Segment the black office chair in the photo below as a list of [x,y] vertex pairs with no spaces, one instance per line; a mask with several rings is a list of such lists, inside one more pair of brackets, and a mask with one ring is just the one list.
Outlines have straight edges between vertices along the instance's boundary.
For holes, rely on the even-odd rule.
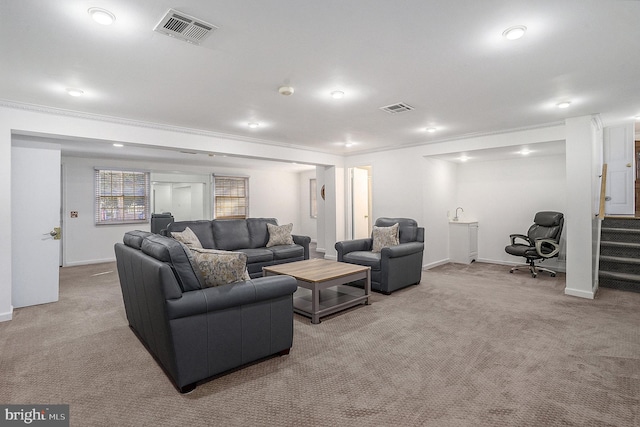
[[[528,230],[527,235],[515,234],[510,234],[511,245],[505,247],[505,251],[511,255],[525,257],[527,261],[527,266],[535,279],[539,270],[549,272],[552,277],[556,277],[556,272],[535,264],[535,260],[544,260],[558,256],[560,249],[560,237],[562,232],[564,221],[563,213],[549,211],[537,212],[534,219],[534,223]],[[516,270],[523,266],[516,266],[510,269],[511,274]],[[516,239],[520,239],[525,243],[516,243]]]

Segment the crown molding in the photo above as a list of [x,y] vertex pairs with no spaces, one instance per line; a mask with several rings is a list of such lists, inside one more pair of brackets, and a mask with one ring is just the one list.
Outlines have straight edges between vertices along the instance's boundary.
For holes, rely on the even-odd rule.
[[429,141],[424,141],[392,147],[367,150],[345,154],[345,157],[349,157],[364,154],[368,154],[387,151],[419,147],[434,144],[462,140],[476,138],[499,135],[547,128],[565,125],[565,120],[517,128],[484,132],[480,132],[457,135],[445,138],[436,139]]
[[16,102],[4,99],[0,99],[0,107],[39,113],[61,116],[98,121],[141,128],[151,129],[169,132],[202,136],[212,138],[224,139],[287,148],[307,151],[332,155],[337,155],[329,151],[325,151],[314,149],[308,147],[262,139],[193,128],[189,128],[164,124],[142,121],[119,117],[103,115],[40,105]]

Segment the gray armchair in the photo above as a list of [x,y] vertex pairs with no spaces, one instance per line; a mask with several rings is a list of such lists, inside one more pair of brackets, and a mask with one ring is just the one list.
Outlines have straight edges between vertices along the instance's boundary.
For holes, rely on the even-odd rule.
[[[563,214],[559,212],[545,211],[536,213],[534,220],[534,224],[528,230],[527,235],[519,234],[510,234],[511,244],[505,247],[505,251],[509,254],[526,258],[528,268],[533,278],[536,278],[538,271],[547,271],[552,277],[556,277],[556,272],[535,264],[537,260],[543,260],[559,256],[560,247],[560,237],[563,229],[564,219]],[[512,273],[523,266],[515,266],[509,271]]]
[[367,266],[371,267],[371,289],[387,294],[410,285],[418,284],[421,280],[422,262],[424,247],[424,227],[418,227],[416,220],[404,218],[383,218],[376,219],[375,225],[379,227],[387,227],[399,224],[399,245],[382,248],[381,252],[376,253],[372,252],[373,238],[368,238],[337,242],[335,246],[337,253],[337,261],[342,262]]

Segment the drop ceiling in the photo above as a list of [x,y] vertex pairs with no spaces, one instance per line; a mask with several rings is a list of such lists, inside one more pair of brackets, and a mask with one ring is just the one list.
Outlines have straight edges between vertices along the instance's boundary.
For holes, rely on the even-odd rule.
[[[349,1],[251,0],[227,1],[187,0],[177,3],[163,0],[55,1],[23,0],[1,3],[0,46],[3,58],[0,70],[0,105],[27,104],[207,131],[222,135],[346,155],[560,123],[568,118],[599,113],[605,126],[631,120],[640,113],[640,1],[564,0],[510,0],[404,1],[372,0]],[[153,31],[170,8],[218,27],[197,46]],[[102,27],[91,20],[86,10],[93,6],[105,8],[116,16],[115,24]],[[510,42],[500,34],[514,24],[528,27],[524,38]],[[400,103],[414,108],[394,115],[380,108]],[[283,85],[295,88],[293,95],[283,97],[277,89]],[[67,87],[83,90],[83,97],[67,96]],[[557,102],[572,101],[568,109],[556,109]],[[343,99],[332,99],[331,91],[344,91]],[[250,121],[260,123],[254,130],[246,126]]]

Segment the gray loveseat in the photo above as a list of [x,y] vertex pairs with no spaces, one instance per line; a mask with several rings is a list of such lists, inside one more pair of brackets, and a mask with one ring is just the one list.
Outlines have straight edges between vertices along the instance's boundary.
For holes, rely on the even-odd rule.
[[294,244],[290,245],[281,245],[266,247],[269,240],[269,235],[267,224],[278,225],[276,218],[249,218],[248,219],[216,220],[178,221],[169,224],[163,234],[170,236],[170,232],[183,232],[187,226],[195,233],[204,248],[241,252],[247,255],[247,268],[251,278],[262,277],[262,267],[266,266],[309,259],[309,250],[310,236],[292,235]]
[[169,237],[142,231],[133,231],[125,234],[123,241],[114,246],[126,314],[130,327],[168,375],[179,391],[183,393],[193,390],[200,381],[276,354],[288,354],[293,342],[293,294],[297,288],[296,280],[288,276],[275,276],[243,281],[215,287],[202,288],[202,279],[189,258],[189,250],[179,242]]

